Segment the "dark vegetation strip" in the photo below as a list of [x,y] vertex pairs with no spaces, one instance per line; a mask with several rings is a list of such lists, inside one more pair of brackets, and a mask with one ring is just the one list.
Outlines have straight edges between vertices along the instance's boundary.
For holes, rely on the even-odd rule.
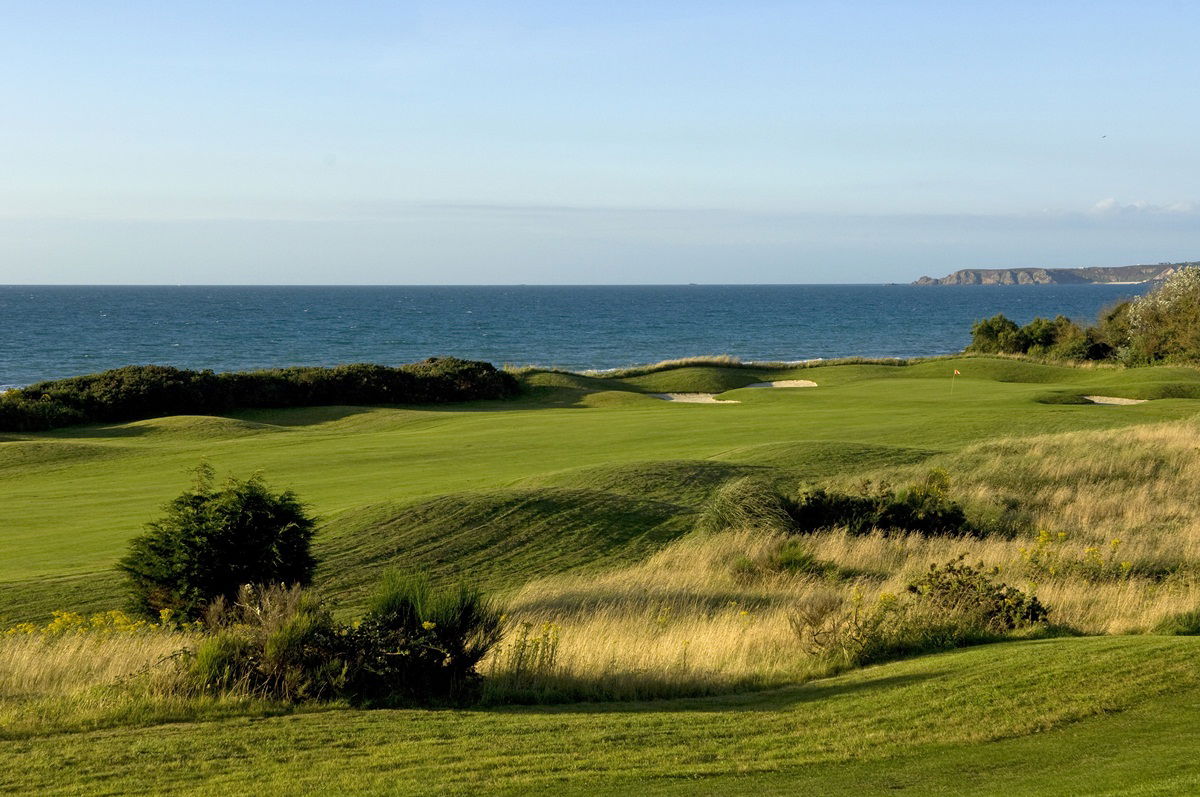
[[965,351],[980,354],[1016,354],[1056,360],[1089,361],[1108,361],[1130,366],[1141,366],[1162,363],[1195,363],[1200,360],[1200,268],[1188,267],[1180,270],[1147,294],[1105,308],[1094,325],[1081,325],[1061,315],[1053,319],[1035,318],[1023,327],[1001,314],[978,321],[972,328],[972,341]]
[[339,404],[422,404],[508,398],[520,392],[516,378],[488,363],[444,357],[398,367],[364,364],[219,373],[179,369],[162,365],[129,366],[100,373],[39,383],[0,394],[0,431],[29,432],[89,423],[123,422],[181,414],[217,414],[240,409],[297,407]]

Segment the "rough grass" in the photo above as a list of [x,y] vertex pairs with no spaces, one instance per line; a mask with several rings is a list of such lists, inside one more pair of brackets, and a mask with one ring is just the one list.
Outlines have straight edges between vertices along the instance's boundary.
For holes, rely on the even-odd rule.
[[[814,598],[833,599],[847,606],[859,595],[868,605],[882,595],[899,595],[931,565],[961,556],[1001,569],[998,578],[1036,593],[1052,610],[1053,622],[1089,634],[1143,633],[1165,627],[1200,607],[1200,505],[1193,500],[1193,485],[1200,481],[1200,422],[1190,420],[1098,432],[1079,432],[982,443],[914,465],[830,478],[831,483],[851,489],[866,476],[901,483],[919,478],[931,463],[957,474],[952,493],[986,521],[1008,505],[1020,508],[1003,530],[978,539],[878,533],[858,537],[838,530],[794,537],[768,530],[786,528],[784,519],[748,530],[682,539],[645,562],[584,578],[569,574],[533,582],[513,597],[513,616],[535,626],[552,623],[559,638],[559,675],[581,694],[637,696],[708,693],[800,680],[821,667],[798,653],[789,622],[794,607]],[[766,510],[719,513],[709,526],[743,529]],[[790,572],[777,565],[784,548],[825,566],[804,572]],[[714,492],[733,491],[750,482],[732,481]]]
[[0,741],[37,737],[55,733],[79,733],[104,728],[158,725],[168,722],[205,720],[253,714],[263,716],[291,710],[284,706],[241,696],[195,694],[185,688],[175,658],[195,643],[194,635],[165,630],[151,630],[132,633],[86,630],[53,634],[35,633],[0,634]]
[[[553,667],[525,678],[525,699],[554,701],[658,698],[735,692],[800,682],[845,665],[845,661],[805,648],[791,623],[800,608],[826,603],[838,617],[872,610],[878,601],[896,598],[934,562],[945,563],[963,552],[999,560],[1011,552],[1002,543],[918,537],[853,536],[833,531],[800,538],[760,528],[686,537],[638,564],[589,575],[568,574],[532,581],[509,599],[510,630],[527,626],[554,634],[556,654]],[[1137,587],[1126,582],[1095,584],[1065,578],[1037,591],[1053,609],[1052,621],[1098,633],[1112,621],[1109,612],[1125,623],[1150,621],[1192,605],[1196,593],[1184,591],[1151,601],[1129,601]],[[500,697],[522,699],[522,690],[502,682],[497,687]],[[502,665],[491,674],[508,677]]]

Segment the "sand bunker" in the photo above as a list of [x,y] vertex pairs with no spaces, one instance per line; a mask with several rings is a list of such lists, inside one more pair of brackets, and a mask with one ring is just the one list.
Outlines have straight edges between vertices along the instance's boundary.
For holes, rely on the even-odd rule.
[[808,387],[816,387],[818,383],[808,380],[782,380],[776,381],[754,383],[746,386],[752,388],[785,388]]
[[733,400],[720,400],[716,398],[717,394],[711,393],[654,393],[649,395],[662,400],[668,401],[690,403],[710,403],[714,404],[729,403],[740,403],[739,401]]
[[1083,396],[1094,404],[1113,405],[1129,405],[1145,403],[1147,400],[1091,395]]

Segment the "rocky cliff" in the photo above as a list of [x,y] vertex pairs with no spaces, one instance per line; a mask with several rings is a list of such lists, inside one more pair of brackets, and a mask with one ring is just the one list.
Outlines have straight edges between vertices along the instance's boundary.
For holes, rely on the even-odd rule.
[[1200,266],[1200,262],[1192,262],[1150,265],[1138,265],[1114,267],[985,269],[962,269],[942,278],[922,277],[911,284],[918,285],[1011,285],[1140,283],[1164,279],[1182,268]]

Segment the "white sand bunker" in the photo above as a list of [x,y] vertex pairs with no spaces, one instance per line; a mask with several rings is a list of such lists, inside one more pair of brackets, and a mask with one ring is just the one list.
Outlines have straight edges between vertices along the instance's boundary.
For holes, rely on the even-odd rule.
[[1088,395],[1083,397],[1095,404],[1112,405],[1131,405],[1135,404],[1146,403],[1147,400],[1125,398],[1093,395]]
[[739,401],[733,400],[720,400],[716,398],[717,394],[711,393],[652,393],[651,396],[662,400],[675,402],[716,404],[727,403],[740,403]]
[[810,387],[816,387],[818,383],[808,380],[782,380],[778,381],[774,381],[754,383],[746,386],[752,388],[787,388]]

